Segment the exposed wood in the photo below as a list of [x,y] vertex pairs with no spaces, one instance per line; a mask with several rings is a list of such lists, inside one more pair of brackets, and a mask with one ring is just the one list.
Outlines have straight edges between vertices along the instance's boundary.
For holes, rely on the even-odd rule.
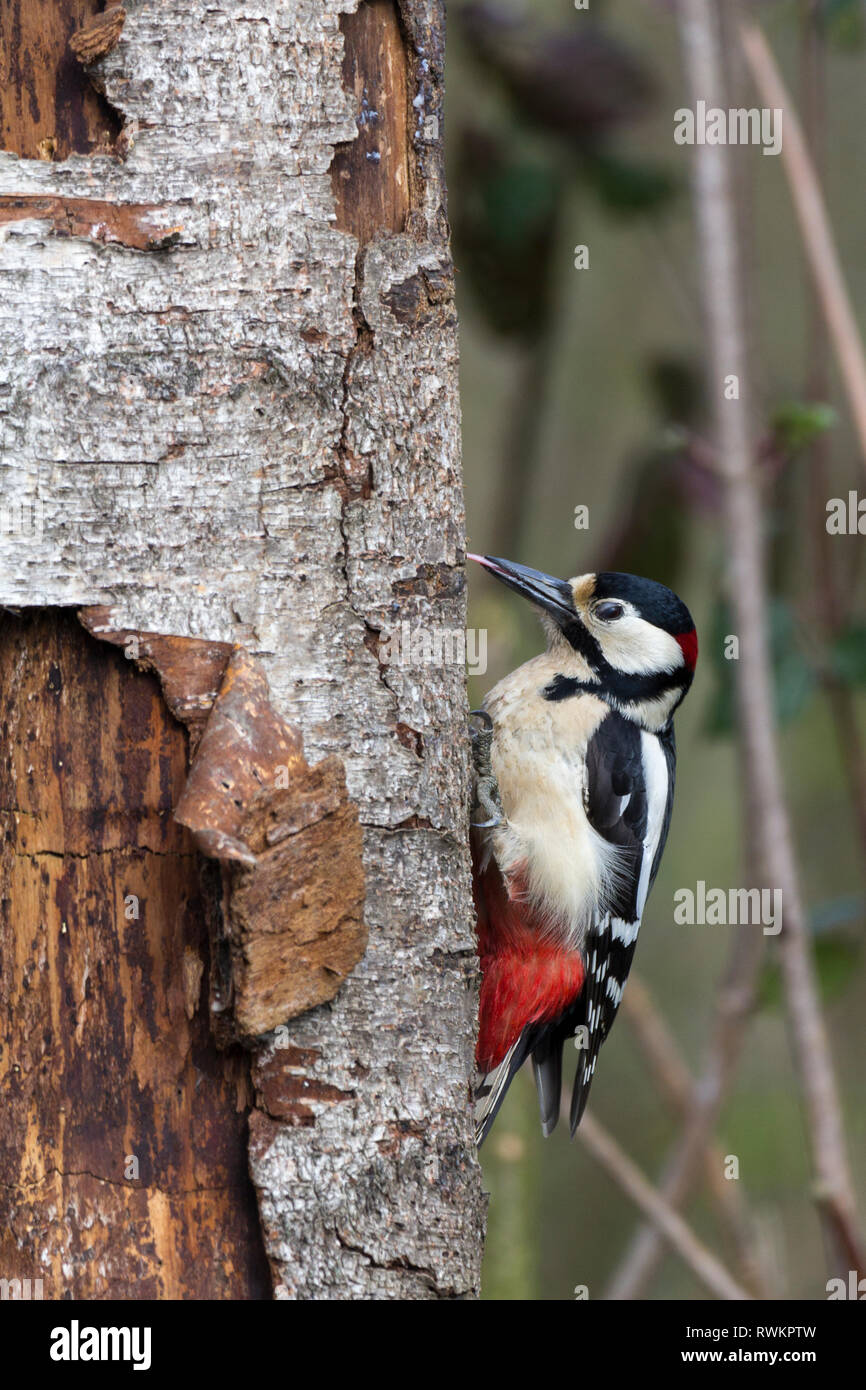
[[111,152],[121,131],[121,118],[83,69],[69,44],[73,37],[102,10],[102,0],[4,0],[0,7],[0,148],[28,158],[62,161],[74,153]]
[[396,0],[367,0],[354,13],[344,14],[340,23],[345,42],[342,70],[344,87],[353,97],[358,136],[338,147],[331,168],[338,227],[354,235],[363,247],[377,234],[404,231],[410,208],[409,170],[408,61]]
[[141,669],[154,671],[159,678],[164,699],[174,717],[186,725],[190,733],[190,751],[194,754],[213,705],[219,692],[233,648],[229,643],[209,642],[193,638],[114,628],[109,608],[98,605],[79,611],[79,620],[92,635],[123,649],[125,655]]
[[269,1282],[245,1160],[247,1117],[252,1100],[248,1056],[238,1050],[220,1053],[211,1039],[207,1004],[208,926],[195,845],[171,814],[186,777],[186,733],[166,711],[156,679],[86,634],[70,612],[0,616],[0,714],[4,734],[0,751],[0,1095],[0,1266],[7,1277],[43,1278],[45,1298],[246,1298],[267,1296]]
[[178,239],[181,227],[160,227],[154,216],[160,209],[149,205],[115,204],[93,199],[27,195],[3,195],[0,199],[0,227],[11,222],[33,220],[48,224],[53,235],[85,238],[96,242],[117,244],[131,249],[152,251],[166,248]]
[[[300,1049],[289,1045],[275,1051],[265,1060],[256,1057],[253,1070],[256,1087],[257,1109],[272,1119],[283,1121],[293,1125],[313,1126],[317,1115],[312,1103],[329,1105],[352,1101],[355,1097],[355,1089],[342,1090],[338,1087],[310,1079],[308,1072],[318,1059],[319,1054],[313,1049]],[[365,1069],[359,1064],[357,1071],[358,1077],[366,1075]]]
[[223,894],[218,927],[212,939],[209,1009],[217,1040],[222,1047],[240,1039],[250,1041],[309,1008],[331,999],[362,956],[368,939],[363,919],[364,881],[361,834],[356,808],[347,797],[343,764],[333,755],[311,769],[304,758],[302,738],[273,711],[264,674],[244,649],[182,637],[115,629],[109,608],[98,606],[80,611],[79,618],[91,633],[120,647],[139,668],[157,672],[169,710],[190,728],[193,763],[174,815],[194,834],[197,848],[223,864]]

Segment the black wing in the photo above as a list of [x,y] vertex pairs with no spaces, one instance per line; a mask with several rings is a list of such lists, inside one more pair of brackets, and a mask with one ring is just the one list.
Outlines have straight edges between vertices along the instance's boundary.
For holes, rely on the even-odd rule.
[[599,725],[587,749],[588,779],[585,802],[588,819],[599,834],[622,851],[622,874],[608,895],[605,913],[594,922],[585,944],[587,981],[568,1023],[578,1042],[578,1060],[571,1105],[570,1124],[573,1135],[585,1108],[601,1045],[611,1029],[630,968],[645,902],[657,870],[670,822],[674,784],[675,751],[672,729],[659,736],[643,732],[631,721],[612,711]]

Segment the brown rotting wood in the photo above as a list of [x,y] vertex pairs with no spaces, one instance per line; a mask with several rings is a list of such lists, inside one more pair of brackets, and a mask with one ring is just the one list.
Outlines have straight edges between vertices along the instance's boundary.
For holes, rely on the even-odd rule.
[[122,130],[122,118],[95,85],[70,46],[75,34],[101,14],[101,0],[4,0],[0,8],[0,148],[33,159],[64,160],[73,154],[113,153]]
[[45,1298],[245,1298],[266,1296],[269,1288],[253,1194],[246,1171],[245,1137],[252,1096],[248,1056],[238,1049],[219,1052],[211,1036],[206,987],[209,927],[195,844],[171,814],[187,776],[187,736],[166,709],[156,679],[85,633],[70,612],[48,610],[0,617],[1,723],[0,775],[0,1269],[5,1277],[43,1278]]
[[0,225],[20,220],[36,220],[49,223],[53,235],[77,237],[104,243],[112,243],[140,251],[162,250],[175,243],[182,229],[178,226],[162,228],[152,219],[161,210],[149,205],[117,204],[91,199],[29,194],[0,195]]
[[376,235],[404,231],[410,208],[408,56],[395,0],[363,0],[356,13],[341,16],[344,45],[343,74],[344,86],[355,98],[358,139],[337,148],[331,168],[338,227],[355,235],[362,247]]

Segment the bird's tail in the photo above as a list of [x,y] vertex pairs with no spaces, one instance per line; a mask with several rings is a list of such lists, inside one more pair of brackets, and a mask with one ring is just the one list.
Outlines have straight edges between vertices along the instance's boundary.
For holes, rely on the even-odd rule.
[[494,1069],[478,1076],[475,1091],[475,1112],[476,1144],[479,1148],[489,1132],[512,1079],[525,1059],[526,1049],[522,1044],[523,1040],[520,1036],[511,1047],[501,1062]]

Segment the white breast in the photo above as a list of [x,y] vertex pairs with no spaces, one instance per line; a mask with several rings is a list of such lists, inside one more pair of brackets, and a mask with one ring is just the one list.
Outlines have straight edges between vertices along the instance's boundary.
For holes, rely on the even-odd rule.
[[584,809],[586,744],[608,708],[596,697],[582,694],[561,702],[545,701],[538,693],[546,682],[547,657],[541,657],[519,669],[493,690],[486,703],[495,721],[491,765],[499,785],[506,823],[487,832],[488,844],[505,878],[525,878],[527,895],[534,909],[544,917],[549,931],[566,938],[571,948],[579,947],[593,918],[603,910],[607,892],[620,871],[618,850],[602,838],[589,823]]

